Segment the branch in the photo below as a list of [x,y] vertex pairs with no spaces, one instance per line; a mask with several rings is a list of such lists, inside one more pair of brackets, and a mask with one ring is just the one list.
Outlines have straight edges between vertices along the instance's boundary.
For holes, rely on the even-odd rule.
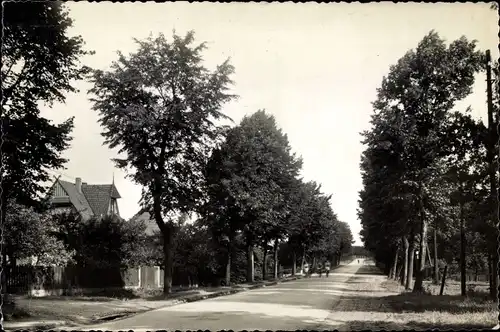
[[23,67],[16,80],[10,87],[6,88],[3,89],[4,100],[3,104],[5,104],[7,99],[9,99],[11,96],[13,92],[13,91],[22,80],[23,75],[27,67],[25,62],[23,65]]

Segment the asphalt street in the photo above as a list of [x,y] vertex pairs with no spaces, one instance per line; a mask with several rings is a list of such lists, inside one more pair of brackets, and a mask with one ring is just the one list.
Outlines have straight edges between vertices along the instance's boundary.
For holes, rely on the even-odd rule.
[[[265,288],[251,290],[227,296],[162,308],[140,314],[124,319],[110,322],[96,326],[87,326],[84,330],[129,330],[140,331],[163,330],[287,330],[307,329],[311,330],[320,328],[336,306],[342,295],[349,292],[347,280],[363,272],[364,261],[354,260],[351,264],[334,269],[328,278],[315,275],[310,277],[288,282]],[[364,278],[368,284],[370,279]]]

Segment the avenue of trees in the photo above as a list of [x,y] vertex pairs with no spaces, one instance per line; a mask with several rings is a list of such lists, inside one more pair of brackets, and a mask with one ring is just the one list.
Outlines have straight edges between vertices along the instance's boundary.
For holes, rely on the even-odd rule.
[[366,247],[373,253],[376,261],[384,267],[391,278],[399,279],[406,288],[422,293],[424,277],[431,275],[437,284],[444,266],[448,266],[448,274],[461,274],[462,296],[466,294],[466,273],[489,274],[491,296],[497,295],[498,231],[497,227],[498,141],[498,113],[499,107],[498,62],[492,63],[492,101],[488,106],[489,117],[485,122],[472,118],[470,109],[455,110],[455,103],[470,95],[475,78],[486,79],[487,55],[476,48],[476,43],[463,37],[448,44],[433,30],[414,49],[407,52],[389,71],[378,91],[377,98],[373,105],[372,128],[363,133],[365,148],[361,164],[364,188],[360,193],[359,216],[362,223],[361,235]]
[[[63,4],[56,2],[11,2],[4,5],[5,12],[2,63],[2,144],[1,173],[2,265],[36,256],[39,264],[131,267],[146,264],[158,264],[164,268],[164,293],[170,293],[173,279],[193,278],[209,283],[217,276],[231,283],[268,276],[269,268],[277,278],[280,261],[294,270],[308,259],[314,263],[326,260],[338,265],[342,255],[351,252],[352,235],[348,225],[338,219],[330,204],[331,196],[324,193],[318,183],[300,178],[302,160],[292,152],[287,138],[271,115],[262,110],[247,116],[235,127],[222,126],[220,120],[229,119],[222,111],[223,106],[238,97],[231,92],[233,68],[228,59],[212,70],[204,68],[202,54],[207,45],[195,43],[193,32],[169,38],[161,35],[137,42],[138,49],[129,55],[120,54],[107,71],[89,69],[78,61],[88,53],[80,37],[68,37],[67,29],[72,25]],[[158,227],[158,234],[151,237],[145,236],[145,225],[116,218],[93,219],[83,224],[75,215],[52,215],[46,200],[47,188],[41,184],[50,180],[48,170],[61,169],[66,161],[60,156],[70,144],[73,119],[56,126],[40,114],[40,105],[64,102],[66,93],[75,92],[74,81],[90,79],[93,108],[98,114],[106,145],[120,150],[120,158],[115,159],[117,167],[126,170],[130,179],[142,187],[141,207],[152,215]],[[188,216],[195,219],[193,224],[185,223]]]

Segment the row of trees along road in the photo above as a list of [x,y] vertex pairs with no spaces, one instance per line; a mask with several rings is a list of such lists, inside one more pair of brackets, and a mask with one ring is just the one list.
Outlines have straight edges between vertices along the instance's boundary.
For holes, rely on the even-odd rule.
[[200,217],[200,223],[206,226],[215,234],[214,238],[226,249],[227,284],[230,280],[231,253],[236,236],[243,236],[247,252],[247,281],[254,281],[254,247],[262,246],[265,254],[272,246],[276,272],[279,242],[287,239],[292,245],[293,253],[304,255],[307,249],[319,258],[334,258],[351,245],[352,237],[347,226],[339,222],[330,205],[330,197],[323,194],[316,182],[304,183],[298,176],[303,161],[291,152],[287,136],[279,130],[273,117],[261,111],[244,118],[238,127],[230,128],[216,123],[228,117],[221,112],[222,106],[237,97],[230,93],[231,77],[234,70],[227,59],[212,72],[203,66],[201,56],[206,44],[194,44],[194,33],[190,32],[184,38],[174,34],[170,42],[162,34],[142,41],[136,40],[139,50],[127,56],[120,54],[109,71],[93,70],[93,108],[99,112],[105,141],[111,148],[118,147],[125,158],[115,159],[117,166],[128,171],[130,178],[143,187],[141,205],[153,215],[162,235],[165,274],[164,293],[171,292],[175,239],[178,228],[176,222],[178,215],[197,213]]
[[466,292],[465,283],[466,269],[483,271],[489,267],[491,296],[497,296],[497,209],[496,185],[498,181],[497,165],[498,151],[498,111],[499,107],[498,62],[494,63],[494,97],[489,106],[488,125],[471,117],[471,109],[454,111],[455,104],[471,93],[475,77],[490,66],[489,56],[477,50],[475,41],[470,41],[463,37],[446,45],[436,32],[429,32],[415,49],[408,52],[391,68],[378,91],[371,122],[373,128],[363,133],[365,148],[361,164],[364,188],[360,193],[359,217],[362,223],[362,237],[366,247],[373,252],[378,262],[384,264],[391,277],[397,279],[408,289],[412,288],[414,256],[419,251],[413,292],[422,292],[425,268],[433,266],[434,283],[439,281],[439,266],[447,265],[453,268],[460,264],[463,296]]
[[[80,57],[91,55],[80,36],[68,37],[67,32],[72,23],[63,4],[58,2],[11,2],[4,5],[5,12],[2,60],[2,130],[1,187],[2,255],[2,267],[9,259],[36,256],[45,264],[80,264],[133,266],[158,262],[165,267],[165,293],[170,293],[174,261],[179,270],[199,269],[205,262],[207,273],[214,273],[220,254],[224,255],[230,282],[230,263],[240,264],[238,249],[245,245],[248,255],[248,280],[253,280],[253,248],[263,247],[264,255],[273,250],[276,272],[279,246],[282,259],[297,263],[297,256],[338,261],[341,254],[350,251],[352,235],[347,224],[338,221],[329,204],[330,197],[322,193],[319,185],[313,182],[304,183],[298,176],[302,161],[292,153],[286,136],[277,127],[274,118],[261,111],[245,118],[238,127],[231,128],[216,124],[221,120],[229,118],[220,111],[224,104],[236,98],[229,90],[234,69],[227,60],[211,72],[202,65],[202,53],[206,44],[195,45],[192,31],[184,37],[174,35],[170,42],[162,35],[137,42],[138,50],[128,56],[121,54],[108,71],[93,70],[80,63]],[[73,83],[87,78],[92,82],[93,106],[99,113],[105,141],[111,149],[117,147],[125,158],[115,160],[118,167],[126,169],[131,179],[143,187],[141,206],[153,215],[161,234],[161,240],[154,242],[144,237],[144,225],[112,219],[90,221],[82,226],[72,215],[55,218],[48,212],[46,183],[50,181],[49,170],[61,169],[66,161],[61,155],[70,144],[73,118],[56,126],[40,114],[40,106],[65,101],[66,92],[77,92]],[[200,216],[194,225],[182,225],[185,216],[194,212]],[[155,244],[162,244],[164,255],[158,255]],[[96,238],[101,245],[99,251],[91,245]]]

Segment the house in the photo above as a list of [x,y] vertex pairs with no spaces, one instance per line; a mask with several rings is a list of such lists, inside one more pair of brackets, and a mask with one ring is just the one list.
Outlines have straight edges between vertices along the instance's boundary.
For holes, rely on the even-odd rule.
[[145,231],[146,235],[150,236],[158,234],[160,231],[153,216],[151,216],[149,212],[148,212],[143,209],[142,209],[130,219],[132,220],[130,221],[137,221],[142,222],[146,224],[146,229]]
[[121,197],[114,183],[108,184],[88,184],[80,178],[76,178],[75,183],[56,179],[51,191],[50,200],[53,213],[60,213],[75,212],[79,213],[83,220],[87,220],[93,217],[100,217],[112,215],[120,216],[117,200]]
[[[137,221],[142,222],[146,224],[146,229],[145,231],[146,235],[150,236],[159,234],[160,232],[159,228],[155,220],[154,216],[144,209],[142,209],[132,217],[130,221]],[[187,214],[179,214],[177,222],[182,224],[186,222],[191,223]]]

